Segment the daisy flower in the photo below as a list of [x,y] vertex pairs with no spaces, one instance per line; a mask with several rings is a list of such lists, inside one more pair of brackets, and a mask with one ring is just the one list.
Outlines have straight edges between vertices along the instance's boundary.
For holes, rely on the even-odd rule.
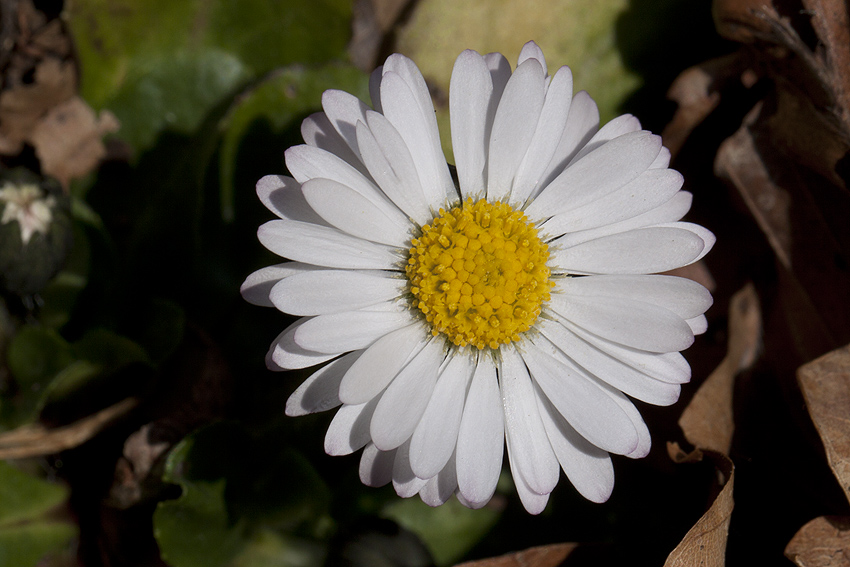
[[428,505],[440,505],[453,495],[472,509],[485,505],[495,492],[505,453],[520,500],[530,513],[541,513],[563,470],[576,489],[590,501],[605,502],[614,487],[611,453],[638,459],[650,449],[650,433],[630,398],[657,405],[674,404],[691,371],[681,352],[706,328],[705,311],[713,301],[707,289],[688,279],[657,274],[699,261],[714,244],[714,235],[700,226],[680,221],[692,204],[679,173],[669,168],[670,152],[631,115],[620,116],[600,128],[598,108],[586,92],[574,93],[570,68],[562,66],[550,77],[542,50],[532,41],[523,47],[514,72],[502,54],[465,51],[456,60],[450,83],[451,137],[456,168],[446,165],[428,86],[413,61],[394,54],[370,78],[371,107],[348,93],[329,89],[322,97],[323,110],[301,124],[305,143],[284,153],[291,176],[266,176],[257,183],[260,200],[279,217],[259,227],[258,238],[266,248],[289,261],[250,274],[241,293],[250,302],[301,317],[275,338],[266,360],[272,370],[319,367],[288,399],[286,413],[293,416],[338,408],[325,437],[325,451],[334,456],[362,450],[359,477],[370,487],[392,483],[400,497],[420,496]]

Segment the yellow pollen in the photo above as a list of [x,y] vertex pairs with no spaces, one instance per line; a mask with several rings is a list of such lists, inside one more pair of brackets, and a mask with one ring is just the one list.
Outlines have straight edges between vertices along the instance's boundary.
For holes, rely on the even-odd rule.
[[548,246],[542,242],[524,214],[503,203],[469,200],[447,211],[442,209],[432,223],[423,227],[421,236],[413,240],[406,269],[410,291],[414,297],[412,304],[418,307],[432,327],[432,335],[444,334],[457,346],[473,345],[479,349],[495,348],[519,339],[521,334],[529,330],[540,314],[542,304],[550,299],[550,289],[553,285],[547,263],[549,257]]

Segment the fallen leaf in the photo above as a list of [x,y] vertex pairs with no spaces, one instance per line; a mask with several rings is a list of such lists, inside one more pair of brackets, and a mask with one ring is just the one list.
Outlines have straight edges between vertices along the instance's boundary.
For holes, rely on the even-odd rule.
[[704,455],[710,458],[717,468],[719,482],[722,488],[708,510],[687,533],[679,544],[670,554],[665,562],[663,567],[722,567],[725,563],[726,544],[731,516],[734,506],[733,494],[734,478],[734,465],[726,455],[712,451],[705,451]]
[[825,355],[801,367],[798,371],[797,376],[808,410],[825,447],[828,463],[850,502],[850,345]]
[[579,546],[575,543],[562,543],[530,548],[522,551],[491,558],[461,563],[455,567],[557,567],[566,559],[568,555]]
[[785,550],[785,556],[800,567],[850,567],[850,520],[845,518],[819,517],[805,524],[788,544]]
[[107,152],[101,138],[107,134],[117,131],[119,127],[117,119],[107,111],[102,111],[99,116],[80,98],[76,96],[51,109],[35,126],[28,138],[34,147],[44,173],[57,179],[67,189],[71,179],[81,177],[96,167]]
[[752,365],[756,358],[759,349],[761,333],[761,315],[758,298],[753,285],[749,284],[732,297],[729,312],[729,336],[727,354],[720,364],[701,386],[682,414],[679,423],[687,440],[695,447],[704,450],[711,450],[728,455],[734,430],[732,407],[732,396],[735,375]]

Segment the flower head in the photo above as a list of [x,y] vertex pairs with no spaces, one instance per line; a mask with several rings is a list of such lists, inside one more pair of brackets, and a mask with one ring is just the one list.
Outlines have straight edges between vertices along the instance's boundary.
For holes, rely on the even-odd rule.
[[41,188],[36,183],[25,183],[18,185],[7,182],[0,189],[0,204],[4,205],[2,217],[0,217],[0,224],[16,221],[19,226],[22,244],[26,245],[35,232],[47,233],[52,219],[52,210],[56,202],[53,196],[45,196]]
[[306,144],[286,150],[286,164],[293,177],[266,176],[256,186],[262,202],[280,218],[262,225],[257,236],[268,249],[290,261],[253,272],[241,287],[246,300],[301,317],[274,340],[266,361],[272,370],[294,369],[323,364],[288,399],[286,414],[299,415],[339,407],[324,440],[327,453],[338,456],[363,449],[359,474],[366,485],[393,484],[399,496],[419,495],[427,504],[440,505],[454,494],[468,507],[483,507],[495,492],[505,449],[518,494],[529,513],[542,511],[563,470],[578,491],[592,501],[606,501],[614,486],[610,453],[643,458],[650,449],[650,433],[629,397],[660,406],[674,403],[691,372],[681,353],[707,325],[703,314],[712,301],[707,289],[687,279],[656,274],[700,260],[712,246],[715,237],[701,226],[679,221],[692,204],[679,173],[668,168],[670,153],[629,114],[600,127],[597,106],[584,91],[574,94],[570,69],[563,66],[550,76],[541,50],[532,41],[524,46],[514,72],[502,55],[464,51],[456,61],[450,85],[451,138],[456,164],[456,182],[444,157],[428,88],[413,61],[394,54],[371,77],[372,108],[341,90],[324,92],[323,112],[312,115],[301,126]]

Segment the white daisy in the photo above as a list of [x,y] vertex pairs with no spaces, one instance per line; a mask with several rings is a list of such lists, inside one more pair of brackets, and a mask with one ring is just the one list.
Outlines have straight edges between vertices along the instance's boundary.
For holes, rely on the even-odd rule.
[[670,153],[629,114],[598,128],[598,108],[585,91],[573,95],[571,71],[563,66],[549,77],[542,50],[532,41],[524,46],[514,72],[502,54],[465,51],[456,60],[450,87],[451,132],[458,180],[454,181],[442,151],[434,110],[426,83],[412,60],[393,54],[371,77],[372,108],[346,92],[330,90],[322,98],[324,112],[307,117],[301,128],[306,144],[286,150],[286,164],[293,177],[266,176],[256,185],[261,201],[280,218],[259,227],[259,241],[288,261],[250,274],[241,289],[246,300],[302,317],[278,336],[267,355],[268,366],[278,371],[324,364],[291,395],[285,413],[294,416],[339,407],[324,440],[329,455],[346,455],[362,448],[360,479],[372,487],[392,482],[399,496],[419,495],[428,505],[440,505],[454,494],[468,507],[483,507],[494,494],[505,451],[519,496],[528,512],[541,513],[563,470],[579,492],[591,501],[606,501],[614,487],[610,453],[636,458],[649,453],[650,435],[630,397],[656,405],[674,404],[691,371],[681,354],[707,326],[703,314],[713,301],[705,288],[687,279],[655,274],[698,261],[713,246],[714,235],[700,226],[680,221],[692,202],[679,173],[668,168]]

